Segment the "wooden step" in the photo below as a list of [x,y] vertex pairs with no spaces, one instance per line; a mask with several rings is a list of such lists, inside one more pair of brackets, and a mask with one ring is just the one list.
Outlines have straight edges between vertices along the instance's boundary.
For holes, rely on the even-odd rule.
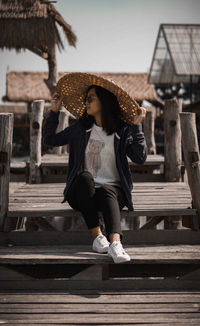
[[[192,216],[196,215],[196,210],[191,207],[192,200],[189,188],[186,183],[164,183],[166,182],[145,183],[135,183],[132,194],[134,205],[134,212],[129,212],[125,207],[122,212],[122,216],[127,216],[131,217],[138,216]],[[61,182],[56,184],[22,184],[15,192],[10,195],[9,202],[9,208],[8,217],[22,217],[24,216],[29,217],[52,216],[73,216],[74,212],[68,204],[68,203],[61,204],[63,197],[63,192],[64,186]]]
[[[0,247],[0,264],[74,264],[112,264],[113,260],[106,254],[101,254],[93,252],[91,246],[79,245],[54,246],[56,245],[42,246],[15,246],[10,248]],[[174,263],[179,264],[200,264],[200,245],[178,245],[170,246],[165,245],[161,246],[157,245],[155,246],[125,246],[125,249],[131,258],[131,261],[125,264],[170,264]]]
[[123,264],[114,264],[113,260],[106,254],[99,254],[92,251],[91,246],[79,245],[74,245],[56,246],[52,244],[48,246],[26,246],[0,247],[0,289],[9,290],[28,290],[77,289],[119,289],[123,290],[144,289],[162,289],[166,288],[181,289],[196,289],[200,290],[200,245],[166,245],[162,246],[158,245],[150,246],[123,246],[131,257],[131,261]]
[[37,326],[48,325],[56,326],[63,325],[120,325],[165,326],[174,325],[183,326],[187,325],[198,326],[200,323],[200,315],[199,311],[200,305],[200,292],[196,291],[129,291],[109,291],[85,290],[67,291],[63,291],[59,293],[52,291],[48,291],[48,293],[35,292],[31,293],[20,293],[15,291],[14,293],[4,293],[0,294],[0,323],[8,324],[12,326],[23,325]]

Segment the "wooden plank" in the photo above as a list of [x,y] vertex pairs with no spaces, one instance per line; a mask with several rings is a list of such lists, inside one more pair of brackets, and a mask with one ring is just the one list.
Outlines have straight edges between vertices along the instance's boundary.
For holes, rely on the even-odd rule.
[[[14,206],[8,213],[8,217],[39,217],[43,216],[43,217],[47,216],[51,217],[52,216],[62,216],[66,217],[77,216],[81,217],[81,214],[79,212],[75,212],[70,209],[63,209],[53,206],[49,207],[40,205],[39,208],[36,204],[33,211],[33,207],[26,207],[21,208],[18,206]],[[132,212],[125,211],[125,210],[121,212],[121,216],[133,217],[138,216],[180,216],[178,215],[187,216],[192,216],[196,215],[196,210],[194,209],[171,209],[171,210],[164,207],[157,210],[156,210],[151,207],[152,208],[140,209],[136,210]]]
[[140,230],[149,229],[150,229],[158,224],[162,221],[164,217],[151,217],[143,226],[139,228]]
[[[21,193],[17,192],[11,197],[12,199],[9,206],[9,211],[8,216],[13,217],[26,215],[33,216],[34,212],[36,215],[34,216],[47,216],[53,214],[63,214],[67,215],[65,208],[72,208],[66,203],[61,205],[62,195],[58,191],[55,195],[55,186],[53,189],[46,186],[46,190],[44,187],[42,192],[38,193],[39,187],[35,187],[35,194],[31,191],[29,187],[23,187],[23,192]],[[151,216],[184,215],[195,215],[197,211],[186,209],[191,206],[191,198],[189,194],[187,198],[177,199],[173,202],[171,198],[166,200],[166,197],[158,197],[156,202],[154,204],[152,198],[147,196],[146,197],[135,196],[134,201],[135,211],[130,213],[134,216],[143,215],[147,214],[145,210],[154,210],[154,212],[151,212]],[[26,197],[29,201],[26,203],[17,202],[19,197],[24,198]],[[48,200],[44,200],[41,204],[40,199],[38,204],[37,202],[37,198],[43,197],[41,196],[48,197]],[[167,210],[168,206],[172,206],[171,210]],[[158,211],[163,209],[163,214]],[[138,212],[136,212],[142,208],[145,209]],[[34,195],[33,203],[31,202]],[[50,204],[49,200],[53,200]],[[176,210],[180,207],[180,211]],[[143,192],[143,196],[146,194]],[[57,202],[56,205],[53,203]],[[152,196],[152,190],[151,193]]]
[[[59,232],[47,232],[43,231],[39,232],[26,232],[22,231],[6,232],[7,233],[1,232],[0,235],[0,246],[11,246],[47,245],[51,244],[56,245],[92,245],[92,237],[90,231],[86,230],[79,231],[79,230],[74,231],[70,230],[71,231]],[[143,230],[139,231],[135,230],[123,230],[123,245],[134,245],[166,244],[170,244],[174,245],[179,244],[195,244],[200,245],[200,231],[186,230]]]
[[[133,189],[132,193],[136,193],[140,191],[147,193],[154,191],[157,191],[157,193],[161,193],[167,191],[177,191],[177,190],[185,192],[189,194],[190,194],[190,191],[188,187],[185,183],[171,183],[171,185],[168,183],[161,183],[163,182],[155,183],[149,183],[141,182],[139,183],[135,183]],[[24,184],[19,190],[18,188],[18,192],[23,191],[27,190],[25,189],[29,189],[29,191],[40,191],[41,189],[49,191],[53,191],[57,193],[62,191],[64,187],[64,183],[58,183],[50,184],[52,183],[48,183],[44,184],[33,184],[35,185]]]
[[[158,323],[154,323],[150,322],[150,324],[147,320],[147,323],[142,323],[141,325],[144,326],[158,326]],[[192,321],[190,324],[190,325],[195,326],[199,326],[199,321]],[[185,326],[185,321],[181,322],[179,319],[178,323],[176,320],[176,324],[180,326]],[[159,326],[165,326],[170,324],[165,323],[167,322],[161,323],[159,321]],[[55,325],[53,322],[51,325],[52,326],[56,326],[61,325],[63,324],[58,324],[56,321]],[[72,323],[74,324],[66,324],[69,326],[82,325],[80,324],[76,324]],[[29,322],[28,325],[29,326],[35,326],[35,324]],[[9,326],[16,326],[15,322],[14,324],[12,324],[14,323],[9,323]],[[38,324],[37,322],[37,326],[43,326],[45,325],[40,323]],[[123,326],[128,324],[124,324],[120,323],[120,326]],[[134,325],[140,325],[141,324],[136,323],[136,324],[134,322]],[[100,324],[95,324],[98,325]],[[104,325],[106,325],[105,323]]]
[[183,147],[185,163],[187,171],[188,181],[190,188],[194,204],[198,211],[199,223],[200,225],[200,168],[199,159],[200,161],[199,147],[197,134],[195,113],[185,112],[180,114],[182,134]]
[[[179,199],[173,198],[172,199],[166,198],[158,198],[157,202],[155,199],[151,198],[146,199],[140,198],[134,198],[134,204],[135,208],[142,205],[141,200],[145,201],[144,205],[142,206],[154,205],[154,207],[167,204],[170,205],[183,205],[186,207],[190,207],[191,203],[190,199],[186,198]],[[38,203],[38,204],[42,202],[49,203],[60,203],[63,199],[63,197],[59,197],[55,198],[54,196],[42,197],[44,196],[38,197],[25,197],[19,196],[21,197],[10,198],[9,202],[11,207],[15,204],[22,203],[29,203],[30,201],[33,203]],[[165,203],[162,202],[165,201]]]
[[179,113],[182,111],[182,99],[173,98],[165,100],[164,115],[164,133],[165,137],[164,138],[165,172],[165,181],[179,182],[181,179],[181,166],[182,162],[181,139],[181,133]]
[[122,290],[126,291],[131,290],[168,290],[172,289],[183,290],[193,290],[200,289],[199,280],[180,280],[167,278],[167,279],[136,278],[136,279],[126,280],[122,279],[93,281],[94,280],[74,280],[68,279],[56,280],[52,279],[32,280],[24,280],[19,282],[19,280],[14,281],[10,280],[6,280],[0,281],[0,292],[5,291],[36,291],[62,291],[81,290],[106,290],[104,291],[113,290]]
[[[113,264],[113,260],[108,255],[95,253],[92,251],[90,246],[85,246],[36,246],[14,247],[10,248],[0,247],[0,263],[3,264],[72,264]],[[200,264],[200,246],[190,246],[186,251],[184,247],[175,246],[167,248],[167,246],[157,248],[156,246],[150,248],[142,247],[131,247],[125,246],[125,249],[132,259],[127,264],[170,264],[176,262],[176,264]]]
[[34,100],[31,108],[30,121],[30,161],[29,178],[29,182],[32,183],[40,183],[41,181],[41,174],[40,170],[41,160],[41,150],[42,128],[42,124],[44,108],[44,100]]
[[63,292],[55,293],[57,292],[41,293],[41,291],[34,293],[5,293],[7,292],[0,293],[0,303],[6,304],[10,303],[33,304],[33,303],[42,304],[48,303],[49,304],[55,304],[74,303],[81,304],[99,303],[114,304],[118,303],[131,304],[153,304],[155,305],[163,303],[168,304],[173,304],[188,303],[196,305],[200,303],[200,291],[171,291],[154,291],[156,290],[150,291],[115,291],[109,290],[109,292],[101,290],[88,291],[84,290],[72,291],[68,292],[63,289]]
[[85,313],[89,312],[96,313],[151,313],[159,313],[163,312],[168,313],[177,313],[186,312],[190,313],[195,312],[199,312],[200,308],[200,303],[178,303],[174,304],[170,303],[146,303],[148,304],[140,303],[129,303],[127,306],[127,303],[118,303],[117,305],[114,303],[110,303],[105,306],[103,303],[92,303],[92,299],[90,303],[82,303],[82,305],[79,303],[60,303],[56,305],[49,303],[30,303],[22,304],[18,303],[0,304],[0,313],[12,314],[19,313],[23,314],[32,313],[52,313],[53,310],[57,313]]
[[10,170],[10,161],[12,150],[13,127],[13,125],[14,117],[12,113],[9,113],[5,114],[0,114],[0,230],[3,230],[7,216],[9,200],[9,190]]
[[[152,322],[148,323],[149,322],[145,323],[142,323],[142,326],[158,326],[158,323],[150,323]],[[190,325],[195,326],[199,326],[199,322],[198,321],[196,322],[193,321]],[[181,322],[180,320],[177,324],[177,321],[176,324],[182,326],[182,325],[185,326],[185,321]],[[167,322],[161,323],[159,321],[159,326],[165,326],[170,324],[165,323]],[[55,326],[62,325],[62,324],[55,323],[57,324],[52,323],[51,326]],[[9,323],[9,326],[16,326],[15,322],[14,324],[12,324],[14,323]],[[29,323],[28,322],[28,326],[35,326],[35,324]],[[69,326],[74,326],[79,324],[66,324]],[[36,325],[38,326],[42,326],[45,324],[40,324],[42,323],[38,324]],[[124,324],[120,323],[120,326],[123,326],[128,324]],[[137,324],[134,323],[134,325],[139,325],[141,325],[137,323]],[[106,325],[105,323],[104,325]]]
[[[135,190],[141,188],[145,190],[146,189],[163,189],[167,188],[172,189],[189,189],[189,187],[187,183],[183,182],[173,183],[175,182],[137,182],[133,184]],[[56,185],[56,188],[63,188],[63,183],[56,183],[52,184],[46,183],[48,184],[24,184],[24,187],[27,188],[35,188],[37,189],[49,187],[47,188],[55,188]]]
[[156,111],[155,107],[152,106],[149,110],[149,107],[146,112],[146,116],[143,124],[143,128],[147,146],[148,150],[148,153],[155,154],[156,154],[156,148],[154,130],[155,132],[155,121]]
[[[84,313],[84,323],[95,325],[93,324],[98,323],[102,323],[115,324],[117,320],[117,324],[135,322],[168,322],[185,321],[189,326],[192,322],[196,322],[200,320],[200,313],[190,313],[156,314],[123,314],[123,315],[112,313],[114,314],[101,314],[97,315],[92,313],[90,314]],[[68,314],[62,313],[64,314],[32,314],[34,315],[28,314],[18,314],[15,316],[6,314],[2,314],[2,321],[15,321],[16,324],[23,323],[27,323],[31,321],[35,323],[48,323],[49,325],[56,322],[64,323],[68,324],[74,322],[74,314]],[[80,314],[76,314],[76,320],[75,322],[79,324],[83,322],[83,316]]]

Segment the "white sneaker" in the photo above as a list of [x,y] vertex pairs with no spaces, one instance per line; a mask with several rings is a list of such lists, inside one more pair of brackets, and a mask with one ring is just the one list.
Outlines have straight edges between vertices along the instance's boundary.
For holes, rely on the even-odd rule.
[[114,262],[117,263],[121,263],[126,262],[131,260],[130,256],[125,252],[120,241],[115,241],[109,246],[108,251],[108,255],[113,258]]
[[105,236],[101,234],[102,235],[99,235],[94,239],[92,247],[93,251],[100,253],[107,253],[108,251],[108,249],[110,244]]

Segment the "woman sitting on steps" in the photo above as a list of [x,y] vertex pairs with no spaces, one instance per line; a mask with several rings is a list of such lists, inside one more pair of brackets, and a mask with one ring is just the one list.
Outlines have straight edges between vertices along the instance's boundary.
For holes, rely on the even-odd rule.
[[[120,212],[126,205],[129,210],[133,210],[133,206],[131,193],[132,187],[132,181],[128,163],[127,156],[135,163],[144,163],[147,156],[147,149],[141,123],[145,119],[146,110],[138,105],[125,91],[113,82],[94,75],[83,73],[74,73],[66,75],[59,80],[52,102],[52,107],[45,121],[44,128],[44,143],[51,146],[60,146],[69,144],[69,164],[67,182],[64,192],[63,204],[67,200],[72,208],[81,212],[87,226],[91,230],[93,238],[93,251],[100,253],[106,253],[113,258],[115,263],[122,263],[130,260],[129,256],[122,247],[121,217]],[[59,111],[62,104],[78,118],[77,122],[56,134],[56,130],[58,123]],[[99,221],[99,212],[102,212],[107,236],[106,238],[102,233]]]

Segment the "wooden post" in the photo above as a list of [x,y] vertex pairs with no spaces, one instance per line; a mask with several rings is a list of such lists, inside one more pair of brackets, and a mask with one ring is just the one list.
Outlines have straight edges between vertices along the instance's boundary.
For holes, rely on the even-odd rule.
[[[56,134],[57,133],[65,129],[68,125],[69,115],[66,109],[62,109],[60,112],[59,117],[59,122],[58,126],[56,130]],[[56,155],[61,155],[65,153],[67,153],[67,146],[59,146],[61,147],[56,147],[53,149],[53,153],[58,154]]]
[[156,154],[156,149],[154,132],[155,126],[155,110],[153,110],[154,108],[152,107],[152,110],[148,111],[147,109],[146,116],[144,122],[144,133],[147,145],[148,150],[148,154]]
[[164,139],[165,171],[165,181],[170,182],[181,182],[181,167],[182,163],[181,144],[181,133],[179,113],[182,111],[182,100],[173,98],[165,101],[164,114],[164,135],[165,141]]
[[31,115],[30,120],[30,166],[29,179],[29,183],[40,183],[41,181],[40,167],[41,161],[41,151],[42,129],[42,125],[44,106],[44,100],[37,100],[33,102]]
[[13,124],[13,122],[14,118],[12,113],[5,113],[1,114],[0,115],[0,228],[1,232],[4,228],[4,226],[5,220],[7,216],[9,199],[9,192],[10,170],[10,162],[12,151]]
[[187,171],[188,181],[192,196],[194,206],[197,210],[199,219],[199,226],[200,224],[200,160],[198,143],[196,126],[195,117],[195,113],[184,112],[180,114],[181,127],[184,158],[185,166]]

